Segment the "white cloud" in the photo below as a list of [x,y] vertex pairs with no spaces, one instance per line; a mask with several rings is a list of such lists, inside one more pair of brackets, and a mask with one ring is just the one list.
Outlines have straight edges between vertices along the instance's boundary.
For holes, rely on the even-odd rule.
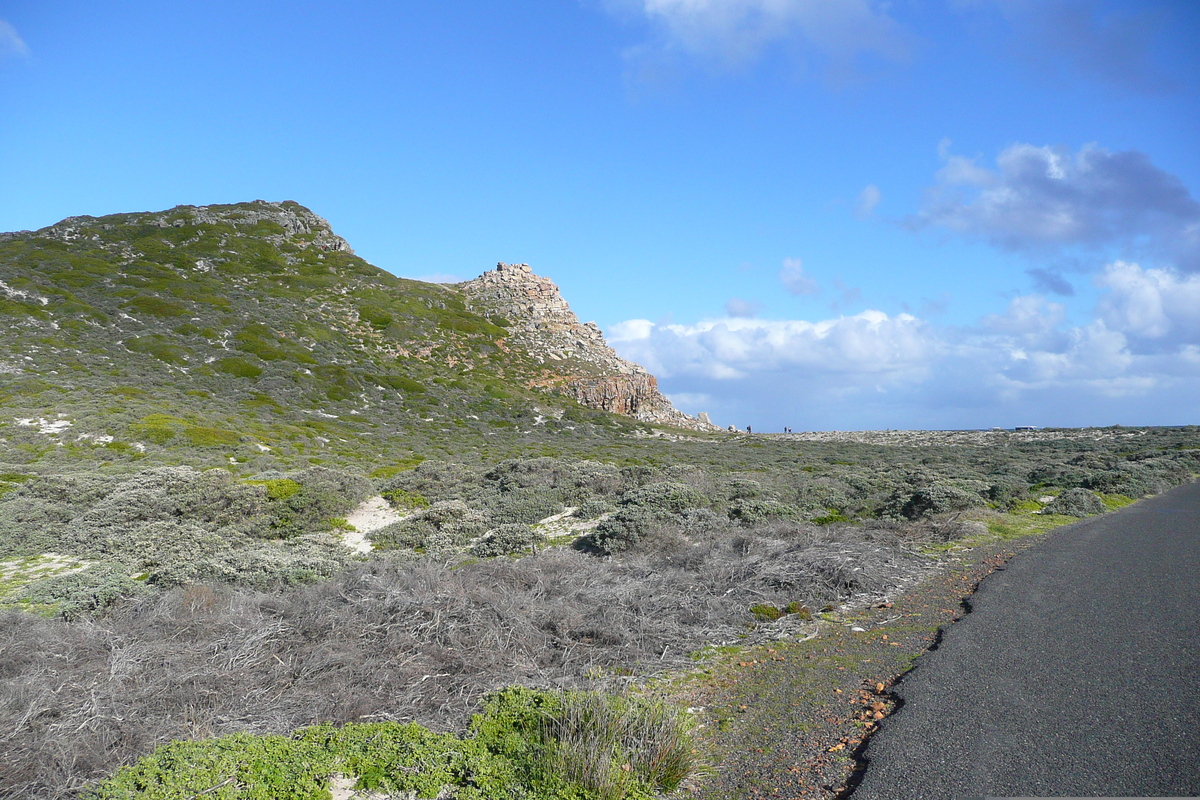
[[1004,314],[985,316],[982,322],[982,327],[989,332],[1023,337],[1034,336],[1040,338],[1050,333],[1063,323],[1066,317],[1066,308],[1062,304],[1050,302],[1040,295],[1027,295],[1013,298]]
[[1184,276],[1165,269],[1144,269],[1138,264],[1118,261],[1109,265],[1095,280],[1096,285],[1110,290],[1101,300],[1099,308],[1100,317],[1108,324],[1137,337],[1148,339],[1166,339],[1173,343],[1189,344],[1200,340],[1200,273]]
[[663,49],[717,60],[729,64],[743,64],[756,59],[772,46],[787,45],[825,57],[836,71],[848,69],[858,55],[868,53],[892,61],[907,60],[911,48],[910,35],[887,13],[887,4],[869,0],[609,0],[608,7],[614,11],[638,13],[660,29]]
[[1155,167],[1146,155],[1134,150],[1114,152],[1089,144],[1073,155],[1064,148],[1015,143],[999,154],[995,171],[981,167],[973,160],[950,154],[945,141],[939,148],[945,161],[914,224],[940,226],[968,236],[983,238],[1006,250],[1043,251],[1075,246],[1098,248],[1117,245],[1162,254],[1189,268],[1200,268],[1200,205],[1178,178]]
[[11,56],[21,57],[29,55],[30,51],[28,47],[11,24],[0,18],[0,57]]
[[936,347],[926,324],[907,314],[892,316],[871,309],[857,315],[815,322],[796,320],[778,321],[736,318],[703,321],[693,325],[657,325],[645,320],[632,320],[614,327],[609,337],[614,346],[663,378],[678,375],[702,376],[718,380],[740,379],[757,372],[800,369],[847,375],[870,375],[874,381],[914,370],[921,371]]
[[860,192],[856,209],[856,214],[860,219],[864,219],[870,216],[882,198],[880,190],[874,184],[870,184]]
[[646,366],[660,378],[663,389],[687,411],[709,411],[715,420],[768,431],[787,425],[798,430],[915,427],[938,428],[1020,425],[1194,424],[1200,387],[1200,277],[1115,261],[1095,280],[1104,293],[1094,316],[1081,323],[1072,322],[1064,305],[1035,294],[1012,298],[1003,312],[987,315],[974,326],[938,326],[910,314],[891,315],[875,310],[823,320],[772,320],[726,317],[685,325],[631,320],[614,327],[608,338],[620,354]]
[[819,293],[820,289],[816,281],[805,273],[802,260],[797,258],[785,258],[779,277],[785,288],[791,295],[814,295]]

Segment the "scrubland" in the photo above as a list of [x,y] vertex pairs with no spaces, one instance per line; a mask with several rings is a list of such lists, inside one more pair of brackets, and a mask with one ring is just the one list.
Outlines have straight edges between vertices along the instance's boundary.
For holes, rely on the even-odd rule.
[[[762,437],[611,439],[601,448],[575,441],[572,455],[509,459],[489,464],[413,459],[399,469],[351,471],[319,467],[249,474],[166,465],[138,471],[8,472],[0,476],[0,653],[1,794],[16,797],[131,796],[153,784],[166,797],[184,762],[210,764],[212,797],[238,796],[266,778],[228,761],[231,748],[282,763],[294,758],[317,766],[291,772],[299,796],[321,796],[332,770],[354,773],[361,786],[394,792],[437,792],[394,776],[429,774],[418,762],[458,765],[430,779],[448,796],[640,797],[672,789],[685,775],[661,779],[628,754],[658,741],[688,775],[698,768],[686,715],[638,692],[648,678],[687,671],[714,650],[809,635],[823,612],[888,596],[937,569],[941,552],[961,541],[1007,535],[1111,508],[1191,479],[1200,469],[1200,438],[1194,428],[1042,432],[1035,438],[991,432],[985,442],[907,445]],[[366,557],[342,545],[346,515],[365,498],[385,497],[404,519],[368,534],[376,548]],[[530,764],[554,762],[569,779],[557,784]],[[603,739],[604,763],[585,761]],[[537,523],[555,515],[563,522],[548,529]]]

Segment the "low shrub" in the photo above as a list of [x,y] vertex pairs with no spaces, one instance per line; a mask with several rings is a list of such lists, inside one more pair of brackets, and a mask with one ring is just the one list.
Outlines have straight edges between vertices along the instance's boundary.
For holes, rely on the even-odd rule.
[[730,528],[730,520],[706,508],[695,508],[686,510],[679,515],[677,523],[682,534],[693,537],[704,537]]
[[480,557],[490,557],[515,553],[528,552],[545,538],[528,524],[509,523],[501,525],[487,533],[471,546],[470,551],[473,555]]
[[75,620],[104,609],[118,600],[145,591],[146,585],[131,575],[128,568],[118,564],[98,564],[78,572],[47,578],[23,588],[18,596],[20,601],[35,605],[51,606],[63,619]]
[[793,506],[766,499],[744,499],[736,501],[729,509],[728,514],[731,520],[743,526],[751,526],[760,525],[772,520],[795,520],[804,519],[801,511]]
[[131,800],[136,797],[185,798],[201,795],[226,800],[243,797],[312,800],[329,797],[329,776],[340,773],[353,779],[355,789],[413,798],[453,797],[459,800],[651,800],[656,793],[674,790],[697,766],[690,725],[684,716],[657,700],[586,692],[552,692],[514,688],[489,695],[466,736],[434,732],[416,723],[382,722],[308,726],[290,736],[237,733],[217,738],[167,743],[88,791],[85,800]]
[[764,622],[772,622],[781,618],[786,615],[786,612],[772,605],[764,604],[757,604],[750,607],[750,611],[757,620]]
[[168,587],[204,581],[215,581],[248,587],[262,591],[305,585],[330,578],[351,562],[351,552],[331,537],[323,534],[311,534],[289,540],[281,545],[266,543],[234,549],[225,549],[206,557],[175,561],[151,574],[150,581],[157,586]]
[[645,697],[584,692],[550,692],[513,688],[492,694],[485,700],[484,713],[473,718],[472,727],[476,739],[493,751],[508,757],[536,797],[611,800],[649,800],[660,793],[673,791],[699,766],[689,719],[661,701]]
[[597,518],[608,512],[613,510],[613,505],[604,499],[594,498],[585,501],[578,506],[573,514],[575,518],[586,520]]
[[660,515],[679,514],[688,509],[708,506],[708,501],[699,491],[690,485],[672,481],[663,481],[647,484],[627,491],[619,501],[621,505],[638,507]]
[[428,507],[417,511],[407,518],[368,534],[368,538],[379,548],[403,548],[421,551],[450,549],[464,546],[485,533],[487,528],[484,514],[478,510],[470,508],[460,499],[435,503]]
[[263,368],[245,358],[233,356],[219,359],[212,363],[213,368],[219,372],[242,378],[257,378],[262,374]]
[[402,489],[392,489],[382,493],[383,498],[394,508],[402,510],[419,509],[428,508],[430,505],[430,501],[420,493],[412,492]]
[[613,555],[628,550],[638,543],[654,527],[661,525],[654,514],[643,508],[635,506],[623,508],[599,523],[595,529],[577,540],[577,547],[604,555]]
[[563,511],[563,504],[554,490],[541,489],[520,489],[500,494],[490,501],[485,509],[492,524],[521,523],[531,524]]
[[1057,514],[1069,516],[1082,517],[1103,513],[1108,510],[1103,501],[1094,493],[1086,489],[1074,488],[1064,492],[1041,509],[1041,514]]
[[979,497],[949,484],[935,484],[916,489],[898,510],[901,516],[912,519],[956,511],[960,511],[980,505],[981,501]]
[[360,318],[370,324],[373,329],[380,330],[384,330],[392,323],[393,317],[386,310],[372,306],[363,306],[359,308],[359,314]]
[[511,765],[476,742],[433,732],[414,723],[384,723],[349,724],[341,728],[325,725],[300,730],[293,736],[234,734],[216,739],[174,742],[161,746],[136,764],[125,768],[90,792],[89,800],[121,800],[151,796],[162,798],[208,797],[229,799],[247,797],[316,800],[329,797],[329,776],[337,772],[357,777],[355,788],[431,798],[450,790],[453,797],[468,800],[509,797],[513,782]]
[[285,500],[300,492],[302,488],[300,484],[294,480],[287,478],[268,478],[264,479],[252,479],[245,481],[249,485],[260,485],[265,487],[267,497],[272,500]]

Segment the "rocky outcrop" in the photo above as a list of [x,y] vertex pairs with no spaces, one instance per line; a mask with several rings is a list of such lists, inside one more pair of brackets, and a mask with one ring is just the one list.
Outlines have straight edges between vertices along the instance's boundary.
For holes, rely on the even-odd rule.
[[[231,206],[177,206],[167,211],[129,215],[129,219],[122,221],[165,228],[204,224],[228,225],[278,246],[285,243],[300,247],[314,247],[324,251],[335,251],[353,255],[353,250],[347,241],[333,232],[327,220],[293,201],[273,202],[258,200]],[[87,237],[99,242],[103,239],[95,230],[97,218],[88,216],[68,217],[53,226],[38,231],[38,235],[67,242]],[[0,241],[29,233],[0,234]],[[100,229],[113,229],[117,223],[101,223]]]
[[511,332],[510,339],[558,376],[557,387],[585,406],[633,417],[643,421],[698,430],[718,430],[715,426],[686,415],[674,408],[658,389],[656,378],[641,366],[623,359],[605,342],[602,332],[594,322],[581,323],[550,279],[534,274],[528,265],[499,263],[496,268],[471,281],[458,285],[468,303],[477,313],[505,318]]

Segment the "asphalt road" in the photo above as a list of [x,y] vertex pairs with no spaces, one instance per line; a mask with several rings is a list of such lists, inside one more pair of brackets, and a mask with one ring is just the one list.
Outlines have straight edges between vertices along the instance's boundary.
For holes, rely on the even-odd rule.
[[946,630],[940,646],[918,660],[918,666],[895,687],[903,705],[869,741],[865,774],[852,800],[933,800],[970,796],[1027,797],[1078,796],[1129,797],[1200,795],[1200,484],[1189,484],[1121,511],[1080,521],[1015,557],[1005,569],[986,578],[972,599],[972,611]]

